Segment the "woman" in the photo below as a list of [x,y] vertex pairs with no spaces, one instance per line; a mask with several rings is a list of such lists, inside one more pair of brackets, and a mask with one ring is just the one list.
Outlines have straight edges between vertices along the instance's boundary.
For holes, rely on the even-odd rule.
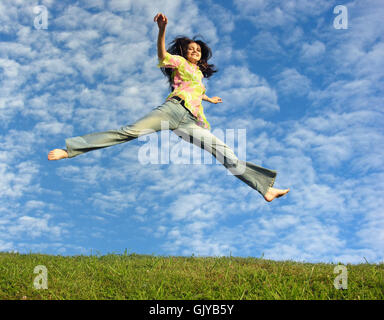
[[128,125],[117,130],[88,134],[83,136],[66,139],[66,149],[55,149],[49,152],[48,160],[58,160],[66,158],[71,158],[83,153],[129,141],[143,135],[164,129],[163,122],[167,123],[168,128],[187,141],[207,150],[214,156],[229,170],[237,177],[256,190],[269,202],[288,193],[289,189],[284,190],[273,188],[276,175],[276,171],[260,167],[252,163],[239,160],[231,149],[210,132],[210,126],[204,114],[201,102],[204,100],[215,104],[223,102],[220,97],[209,97],[205,95],[205,88],[202,82],[203,77],[207,78],[216,72],[215,67],[207,62],[211,55],[211,50],[203,41],[181,37],[174,40],[168,52],[165,47],[165,32],[168,19],[163,13],[158,13],[153,19],[158,25],[159,31],[157,45],[159,63],[158,66],[168,78],[173,90],[164,104],[154,109],[148,114],[131,125]]

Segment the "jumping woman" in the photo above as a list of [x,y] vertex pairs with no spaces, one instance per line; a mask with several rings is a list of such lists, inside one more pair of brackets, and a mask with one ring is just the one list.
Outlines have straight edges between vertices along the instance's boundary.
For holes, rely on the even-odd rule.
[[157,47],[159,62],[158,66],[168,78],[172,91],[163,104],[132,124],[111,131],[93,133],[82,136],[66,139],[66,149],[55,149],[49,152],[47,160],[57,160],[74,157],[87,152],[130,141],[143,135],[159,131],[163,129],[162,123],[166,122],[169,129],[188,142],[193,143],[208,151],[233,174],[258,192],[269,202],[288,193],[289,189],[279,189],[273,188],[276,176],[276,171],[264,168],[249,162],[239,160],[231,149],[219,139],[210,132],[210,125],[203,112],[202,100],[215,104],[223,102],[220,97],[209,97],[205,95],[205,88],[202,81],[203,77],[208,78],[216,71],[215,66],[207,63],[212,55],[211,50],[203,41],[184,37],[178,37],[171,44],[167,51],[165,47],[165,32],[168,20],[164,14],[159,13],[153,18],[159,29]]

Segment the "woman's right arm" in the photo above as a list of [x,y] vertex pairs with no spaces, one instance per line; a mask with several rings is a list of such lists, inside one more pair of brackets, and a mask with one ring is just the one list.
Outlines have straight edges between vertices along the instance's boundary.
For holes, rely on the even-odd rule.
[[158,13],[154,18],[154,21],[157,22],[159,29],[158,39],[157,44],[157,48],[159,61],[165,60],[164,59],[167,52],[165,46],[165,34],[166,26],[168,21],[166,16],[162,13]]

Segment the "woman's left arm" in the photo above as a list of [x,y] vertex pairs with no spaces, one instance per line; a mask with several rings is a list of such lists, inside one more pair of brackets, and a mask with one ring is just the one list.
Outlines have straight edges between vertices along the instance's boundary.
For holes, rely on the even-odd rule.
[[210,98],[204,94],[202,99],[211,103],[217,104],[218,103],[222,103],[222,99],[219,97],[215,97],[217,96]]

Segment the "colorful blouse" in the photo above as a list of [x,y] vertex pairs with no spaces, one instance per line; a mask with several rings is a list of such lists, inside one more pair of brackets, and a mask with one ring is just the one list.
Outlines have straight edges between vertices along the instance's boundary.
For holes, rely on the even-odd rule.
[[159,62],[158,67],[173,68],[172,77],[173,85],[172,83],[173,90],[166,100],[170,99],[174,96],[178,96],[185,101],[185,106],[197,119],[197,124],[204,128],[210,129],[210,125],[204,114],[202,103],[202,99],[205,93],[206,89],[202,81],[203,77],[204,77],[198,66],[190,62],[182,56],[176,55],[172,55],[167,52],[163,60]]

